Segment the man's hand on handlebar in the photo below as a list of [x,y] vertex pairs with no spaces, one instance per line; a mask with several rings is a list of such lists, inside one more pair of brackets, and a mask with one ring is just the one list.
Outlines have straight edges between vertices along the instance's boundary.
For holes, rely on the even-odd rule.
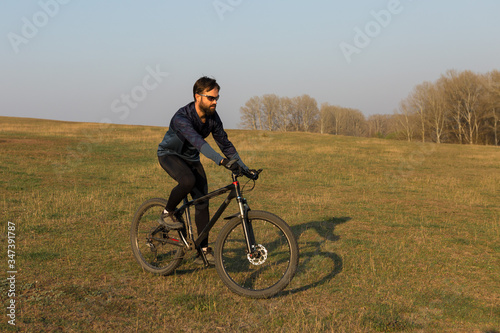
[[250,169],[246,171],[245,170],[244,175],[247,177],[253,180],[257,180],[259,176],[260,171],[254,169]]
[[234,159],[230,160],[225,158],[219,163],[227,169],[233,172],[233,174],[238,175],[243,175],[253,180],[257,180],[259,176],[259,173],[263,170],[248,169],[246,170],[242,168],[241,167],[238,163],[238,159]]
[[226,168],[231,171],[235,174],[240,174],[241,172],[241,168],[237,162],[239,161],[236,159],[228,160],[230,159],[224,158],[220,163],[220,165],[224,166]]

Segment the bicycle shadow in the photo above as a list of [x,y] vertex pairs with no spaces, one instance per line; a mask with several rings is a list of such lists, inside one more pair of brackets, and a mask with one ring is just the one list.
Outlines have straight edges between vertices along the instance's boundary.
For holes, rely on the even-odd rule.
[[[335,253],[327,250],[327,245],[337,241],[341,238],[334,233],[336,225],[344,224],[352,219],[349,217],[335,217],[330,219],[321,221],[313,221],[290,227],[297,238],[299,246],[299,265],[294,280],[301,281],[298,283],[306,283],[290,290],[285,290],[278,294],[296,294],[317,287],[326,283],[331,280],[343,270],[343,262],[341,257]],[[318,255],[323,265],[324,259],[330,259],[332,263],[332,267],[322,267],[320,271],[327,273],[325,275],[320,274],[318,278],[314,277],[312,279],[303,278],[302,275],[307,276],[307,271],[310,266],[314,267]]]
[[[299,247],[299,265],[292,284],[297,285],[296,280],[300,286],[292,289],[286,289],[271,297],[274,298],[289,294],[296,294],[317,287],[326,283],[331,280],[343,270],[343,262],[341,257],[334,252],[328,251],[327,246],[333,242],[339,241],[340,237],[334,233],[335,227],[351,220],[351,217],[340,217],[319,221],[313,221],[290,227],[297,240]],[[176,270],[174,274],[178,276],[188,275],[206,268],[190,262],[195,256],[194,252],[188,252],[185,259],[187,262],[184,267]],[[312,278],[303,277],[303,275],[307,276],[309,268],[315,268],[315,261],[319,257],[322,259],[329,259],[332,263],[332,267],[321,267],[321,272],[326,272],[326,274],[313,275]],[[270,248],[278,244],[269,243]],[[260,273],[256,270],[255,274]]]

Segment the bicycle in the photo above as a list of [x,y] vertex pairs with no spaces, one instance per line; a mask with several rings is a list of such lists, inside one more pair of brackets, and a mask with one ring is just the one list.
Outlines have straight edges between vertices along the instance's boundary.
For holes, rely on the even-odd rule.
[[[255,183],[261,171],[232,173],[232,183],[209,193],[195,200],[184,199],[183,205],[175,211],[176,216],[181,216],[185,226],[180,230],[168,230],[157,222],[168,200],[161,198],[154,198],[146,201],[138,209],[133,218],[130,234],[132,248],[134,256],[143,269],[154,274],[167,275],[172,273],[179,267],[187,252],[194,250],[201,256],[206,267],[209,265],[204,253],[200,247],[200,243],[206,236],[222,215],[232,200],[236,198],[239,209],[237,213],[223,218],[227,221],[217,236],[214,252],[216,272],[223,282],[233,293],[253,298],[269,298],[283,290],[290,282],[294,276],[298,265],[299,255],[298,244],[289,226],[280,217],[268,212],[251,210],[246,199],[242,197],[243,190],[250,180],[254,182],[250,191],[255,188]],[[201,233],[195,239],[189,208],[199,202],[223,195],[229,193]],[[241,175],[251,178],[241,189],[238,179]]]

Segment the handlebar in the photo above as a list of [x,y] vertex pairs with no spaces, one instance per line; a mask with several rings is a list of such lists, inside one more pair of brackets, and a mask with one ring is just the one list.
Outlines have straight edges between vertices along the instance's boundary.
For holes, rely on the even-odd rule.
[[233,178],[235,179],[243,175],[252,180],[257,180],[259,175],[263,170],[262,169],[256,170],[252,169],[248,170],[244,170],[236,163],[240,160],[238,159],[230,159],[232,160],[222,159],[221,163],[226,169],[231,170],[233,174]]
[[264,169],[255,170],[249,169],[251,170],[241,170],[241,174],[253,180],[257,180],[259,176],[259,175],[263,170]]

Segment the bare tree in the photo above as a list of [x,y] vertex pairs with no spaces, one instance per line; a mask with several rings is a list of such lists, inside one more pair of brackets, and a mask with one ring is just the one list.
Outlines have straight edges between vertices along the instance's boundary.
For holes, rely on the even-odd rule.
[[332,125],[334,122],[334,118],[335,106],[332,106],[327,103],[323,103],[321,106],[320,111],[320,133],[324,134],[325,133],[332,133]]
[[347,126],[347,117],[348,109],[346,108],[340,107],[336,107],[334,110],[334,119],[333,117],[334,123],[334,134],[337,135],[341,135],[345,134]]
[[291,130],[296,131],[301,131],[303,127],[302,124],[303,124],[302,113],[300,112],[299,105],[299,101],[297,97],[295,97],[291,99],[291,101],[290,106],[288,112],[288,117],[289,123]]
[[398,131],[403,137],[405,139],[409,142],[413,140],[417,125],[418,125],[418,116],[409,104],[407,100],[400,101],[399,107],[396,112],[396,119],[397,125],[396,127]]
[[296,120],[301,120],[301,126],[304,131],[308,132],[312,131],[317,122],[319,118],[319,112],[316,100],[305,93],[304,95],[294,98],[294,107],[296,114]]
[[320,120],[320,124],[322,132],[336,135],[357,136],[366,136],[368,127],[367,122],[363,114],[359,110],[337,106],[332,106],[325,103],[321,105]]
[[390,133],[391,115],[386,115],[376,114],[368,117],[367,122],[367,135],[370,137],[386,137]]
[[327,103],[324,103],[321,108],[321,126],[324,133],[332,134],[336,135],[340,135],[343,131],[347,121],[346,113],[347,109],[337,106],[328,105]]
[[449,105],[453,111],[453,116],[457,129],[457,136],[461,144],[464,140],[470,144],[474,144],[477,138],[480,120],[482,116],[479,106],[479,100],[482,92],[482,88],[478,80],[478,76],[470,71],[466,71],[459,73],[453,70],[448,72],[442,78],[444,82],[446,92]]
[[436,143],[441,143],[445,127],[448,109],[446,103],[444,92],[441,81],[439,81],[435,84],[428,87],[430,88],[427,91],[427,104],[428,112],[427,118],[429,122],[429,126],[432,131]]
[[241,126],[244,128],[256,130],[258,129],[262,130],[262,101],[260,97],[254,96],[247,101],[244,106],[240,108],[241,118]]
[[289,120],[291,112],[292,112],[292,102],[291,98],[287,97],[281,97],[279,100],[279,107],[278,111],[275,115],[276,120],[275,118],[276,129],[279,131],[285,131],[289,130],[290,124],[290,120]]
[[248,100],[240,110],[241,114],[241,125],[245,128],[267,130],[273,131],[277,130],[282,131],[292,130],[299,131],[313,131],[317,125],[319,118],[319,112],[316,100],[308,95],[304,95],[292,98],[284,97],[281,98],[274,94],[267,94],[261,97],[255,96]]
[[262,113],[265,120],[265,129],[272,131],[276,129],[276,121],[280,106],[280,99],[277,95],[273,94],[265,94],[261,99]]
[[431,82],[425,82],[416,86],[412,92],[407,98],[407,104],[411,111],[409,112],[416,114],[419,120],[420,128],[421,141],[425,143],[426,132],[428,101],[429,92],[432,86]]
[[367,132],[367,124],[365,116],[363,115],[361,111],[354,109],[348,109],[347,115],[348,117],[348,126],[346,135],[360,137],[365,136]]
[[491,135],[486,134],[485,143],[488,143],[488,137],[491,136],[494,145],[500,145],[499,139],[500,105],[500,71],[495,70],[482,76],[482,83],[486,91],[485,96],[485,101],[487,110],[487,127]]
[[393,115],[373,115],[367,120],[360,110],[330,105],[324,102],[319,110],[316,100],[308,95],[304,95],[291,98],[268,94],[261,97],[252,97],[241,109],[242,126],[246,128],[276,131],[317,131],[330,134],[353,136],[389,136],[411,141],[416,138],[422,141],[470,143],[500,144],[500,72],[496,70],[483,75],[476,74],[470,71],[458,72],[450,69],[435,82],[424,82],[416,86],[401,103]]

